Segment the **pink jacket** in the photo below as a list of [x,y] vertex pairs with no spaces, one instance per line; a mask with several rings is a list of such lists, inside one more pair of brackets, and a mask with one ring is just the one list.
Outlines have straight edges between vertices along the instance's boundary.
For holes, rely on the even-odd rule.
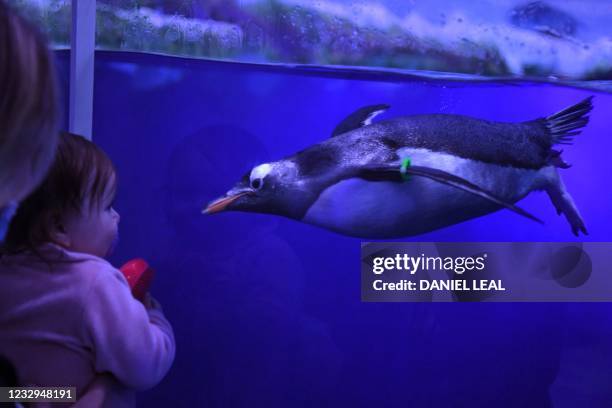
[[134,390],[148,389],[160,382],[171,366],[176,352],[173,331],[157,302],[148,310],[132,296],[127,282],[122,273],[106,261],[95,256],[67,251],[53,244],[45,244],[38,252],[51,262],[46,263],[32,253],[0,257],[0,354],[8,358],[15,365],[20,385],[55,386],[76,386],[78,398],[98,374],[112,374],[120,386],[111,388],[107,406],[134,406]]

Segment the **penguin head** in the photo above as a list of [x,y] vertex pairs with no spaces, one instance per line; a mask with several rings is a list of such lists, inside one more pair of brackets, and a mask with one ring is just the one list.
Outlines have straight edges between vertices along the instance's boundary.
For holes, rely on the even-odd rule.
[[240,181],[223,196],[211,202],[204,208],[203,213],[212,214],[224,211],[237,211],[267,213],[286,216],[292,218],[300,218],[308,205],[308,199],[309,194],[299,179],[298,170],[294,162],[286,160],[269,163],[264,163],[256,166],[245,174]]

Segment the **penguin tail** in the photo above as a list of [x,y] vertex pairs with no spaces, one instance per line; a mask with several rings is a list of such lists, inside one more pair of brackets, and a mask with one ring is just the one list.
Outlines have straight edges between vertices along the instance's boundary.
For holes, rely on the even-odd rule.
[[551,144],[572,144],[574,136],[580,134],[580,129],[587,125],[589,119],[588,115],[593,108],[592,102],[593,96],[590,96],[582,101],[545,118],[544,123],[551,138]]

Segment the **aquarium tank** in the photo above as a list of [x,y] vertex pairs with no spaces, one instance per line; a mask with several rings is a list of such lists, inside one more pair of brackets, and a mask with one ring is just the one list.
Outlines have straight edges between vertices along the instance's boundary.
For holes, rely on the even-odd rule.
[[[571,1],[489,0],[452,2],[444,0],[97,0],[92,140],[106,151],[117,167],[119,182],[116,207],[121,216],[121,240],[111,261],[115,266],[137,256],[145,259],[157,270],[152,290],[176,332],[177,355],[172,369],[159,385],[138,395],[139,407],[612,407],[612,307],[606,302],[491,302],[457,298],[455,302],[362,302],[360,269],[362,245],[381,238],[349,235],[264,211],[203,214],[205,208],[264,163],[272,163],[326,141],[345,117],[365,106],[389,105],[374,122],[406,116],[452,114],[492,121],[515,123],[544,118],[593,96],[589,120],[570,145],[562,146],[564,162],[572,167],[559,170],[589,233],[576,236],[545,193],[533,191],[516,204],[542,221],[542,225],[505,209],[410,236],[397,236],[383,241],[412,243],[505,242],[598,243],[612,241],[610,132],[612,105],[612,5],[602,0]],[[38,24],[52,41],[65,97],[69,86],[71,1],[57,0],[14,0],[9,2]],[[346,190],[339,212],[351,211],[363,197]],[[611,266],[594,264],[593,273],[606,274]],[[476,135],[464,133],[466,147]]]

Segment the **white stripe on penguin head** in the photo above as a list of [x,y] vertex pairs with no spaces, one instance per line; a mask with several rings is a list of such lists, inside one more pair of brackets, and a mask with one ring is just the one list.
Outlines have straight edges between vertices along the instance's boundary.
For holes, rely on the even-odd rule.
[[261,179],[265,178],[265,176],[269,174],[273,168],[273,166],[272,165],[268,163],[264,163],[255,167],[251,172],[250,177],[250,182],[251,182],[256,179]]

